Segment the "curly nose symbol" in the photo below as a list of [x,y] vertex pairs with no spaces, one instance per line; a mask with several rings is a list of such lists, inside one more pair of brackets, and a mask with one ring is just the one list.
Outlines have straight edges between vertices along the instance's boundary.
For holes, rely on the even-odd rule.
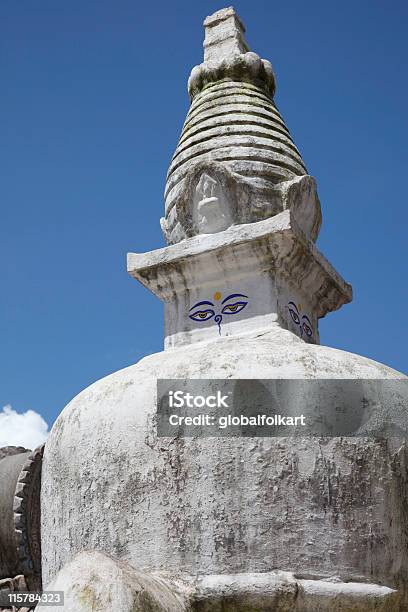
[[214,321],[218,324],[219,334],[220,336],[221,334],[221,329],[222,315],[219,314],[215,316]]

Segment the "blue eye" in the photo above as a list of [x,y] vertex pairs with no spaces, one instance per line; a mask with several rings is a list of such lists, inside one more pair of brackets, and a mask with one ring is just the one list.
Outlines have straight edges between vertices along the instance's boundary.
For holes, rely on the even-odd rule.
[[206,321],[212,318],[215,314],[213,310],[209,309],[207,310],[198,310],[189,315],[189,318],[195,321]]
[[300,323],[300,319],[298,315],[294,310],[290,309],[289,310],[291,317],[295,324],[299,325]]
[[249,302],[235,302],[237,303],[229,304],[225,305],[222,310],[222,314],[236,314],[244,309],[248,303]]

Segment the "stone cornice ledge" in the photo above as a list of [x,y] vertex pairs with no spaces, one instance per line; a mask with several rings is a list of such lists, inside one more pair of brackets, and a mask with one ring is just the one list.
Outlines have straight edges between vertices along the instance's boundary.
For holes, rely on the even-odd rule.
[[314,300],[318,318],[324,317],[328,312],[336,310],[352,300],[352,288],[337,272],[311,241],[307,239],[297,224],[293,213],[288,209],[277,215],[255,223],[232,226],[224,231],[213,234],[199,235],[170,246],[142,254],[128,253],[127,260],[128,273],[164,301],[170,300],[177,292],[190,290],[198,285],[203,286],[213,280],[216,275],[227,269],[231,277],[236,269],[237,276],[255,269],[273,273],[278,278],[299,287],[304,292]]

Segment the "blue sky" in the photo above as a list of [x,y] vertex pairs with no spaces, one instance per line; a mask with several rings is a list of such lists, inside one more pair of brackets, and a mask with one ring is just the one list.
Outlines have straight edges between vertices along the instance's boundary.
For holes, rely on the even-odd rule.
[[[203,17],[224,6],[218,2],[139,2],[124,0],[19,1],[3,0],[0,5],[1,141],[1,197],[0,405],[11,404],[16,411],[36,410],[51,424],[66,403],[84,387],[109,373],[133,363],[146,354],[161,350],[163,330],[161,303],[126,274],[126,251],[147,251],[164,245],[158,221],[162,213],[165,176],[189,103],[185,85],[191,68],[202,61]],[[277,77],[276,101],[311,174],[317,178],[324,220],[317,246],[354,288],[354,302],[320,322],[321,343],[368,356],[407,373],[408,369],[407,315],[407,202],[405,180],[407,172],[407,3],[398,1],[286,2],[242,1],[234,4],[247,28],[247,40],[253,50],[272,61]]]

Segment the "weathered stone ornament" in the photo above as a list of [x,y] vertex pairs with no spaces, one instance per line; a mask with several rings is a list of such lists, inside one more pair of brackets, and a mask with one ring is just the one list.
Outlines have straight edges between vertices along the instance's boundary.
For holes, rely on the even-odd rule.
[[[167,176],[163,228],[169,246],[148,253],[128,255],[128,273],[165,302],[165,350],[96,382],[73,399],[58,418],[46,442],[42,471],[41,504],[42,585],[66,591],[65,611],[166,612],[267,612],[405,612],[408,608],[408,526],[407,449],[405,441],[369,438],[157,437],[157,379],[228,379],[238,388],[242,379],[358,379],[369,391],[372,380],[407,380],[402,374],[367,358],[319,345],[318,320],[352,300],[352,290],[314,245],[322,222],[315,181],[309,174],[273,100],[276,84],[271,65],[247,48],[242,23],[232,8],[221,10],[205,20],[204,62],[192,71],[189,81],[191,106]],[[385,425],[396,407],[391,391],[366,419]],[[319,400],[317,408],[324,414],[328,406]],[[408,397],[398,407],[404,412]],[[0,525],[0,543],[6,540]],[[25,509],[17,504],[17,516]]]
[[196,191],[193,203],[193,220],[198,233],[214,233],[226,229],[231,223],[231,217],[225,197],[222,193],[217,181],[207,174],[203,172],[196,187]]

